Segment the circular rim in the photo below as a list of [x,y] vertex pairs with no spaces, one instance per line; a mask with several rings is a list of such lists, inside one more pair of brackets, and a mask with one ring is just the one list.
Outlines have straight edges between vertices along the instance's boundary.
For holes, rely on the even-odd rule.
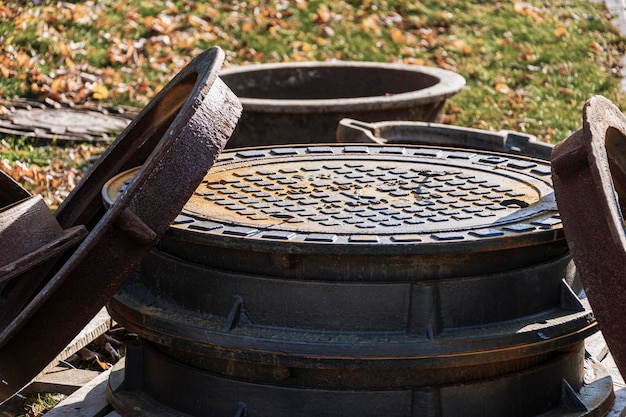
[[254,64],[227,68],[219,73],[223,80],[229,75],[246,74],[277,69],[314,68],[373,68],[422,73],[436,78],[440,81],[432,86],[419,90],[387,96],[379,96],[333,99],[263,99],[238,96],[245,109],[258,112],[275,113],[323,113],[402,108],[417,104],[437,102],[456,94],[463,89],[466,83],[465,78],[457,73],[439,68],[404,64],[351,61],[314,61],[310,62]]
[[[138,299],[123,289],[111,299],[107,307],[110,314],[116,321],[150,341],[183,352],[191,352],[202,355],[226,355],[232,359],[294,366],[318,363],[368,362],[371,366],[404,360],[415,360],[425,368],[442,364],[489,363],[504,355],[508,358],[518,358],[559,349],[582,340],[598,331],[598,325],[589,309],[579,312],[569,312],[554,316],[554,312],[548,311],[542,314],[484,326],[477,333],[475,328],[453,329],[432,339],[425,336],[398,331],[392,332],[336,332],[332,338],[324,331],[304,331],[297,329],[244,327],[227,330],[223,328],[224,323],[218,319],[207,319],[207,314],[185,310],[173,313],[171,304],[158,298],[146,288]],[[150,306],[149,312],[145,308],[146,304]]]
[[[107,385],[107,396],[109,401],[117,411],[127,416],[142,417],[159,415],[165,417],[181,417],[181,411],[171,403],[167,406],[166,401],[159,401],[141,389],[137,389],[143,374],[143,367],[140,361],[152,351],[144,351],[147,346],[136,346],[131,353],[138,360],[128,363],[124,358],[114,367]],[[559,401],[549,409],[544,411],[540,416],[547,417],[554,417],[566,415],[573,417],[593,417],[602,416],[609,412],[615,398],[612,381],[602,364],[591,359],[584,359],[586,378],[583,385],[575,392],[567,379],[561,379],[560,383],[564,397],[571,396],[579,408],[570,407],[567,401]],[[505,375],[487,380],[482,380],[446,385],[435,388],[436,392],[442,393],[449,387],[458,395],[460,390],[467,389],[465,397],[471,403],[474,398],[472,388],[474,384],[482,393],[495,392],[494,401],[503,401],[500,387],[507,386],[512,390],[529,384],[535,384],[537,380],[532,378],[533,373],[549,367],[556,362],[551,362],[524,372]],[[195,372],[191,375],[187,366],[165,359],[166,356],[154,355],[164,358],[155,369],[167,368],[165,372],[172,376],[169,372],[176,368],[180,369],[181,380],[183,384],[188,384],[190,389],[200,386],[211,384],[212,379],[218,381],[213,392],[229,385],[230,380],[226,377],[217,378],[209,373]],[[357,391],[338,390],[333,393],[347,396],[336,399],[338,409],[349,401],[351,395],[363,394],[362,401],[366,401],[366,408],[371,403],[373,395],[379,395],[385,392],[368,390]],[[231,410],[236,410],[236,416],[246,415],[246,397],[242,396],[232,402]],[[427,396],[437,401],[442,395],[432,395],[433,388],[422,388]],[[304,398],[310,402],[313,396],[327,405],[329,400],[323,400],[309,390],[310,396]],[[268,389],[263,394],[266,398],[270,396],[271,389],[278,386],[269,384],[262,386]],[[258,392],[254,385],[247,385],[251,393]],[[495,390],[485,389],[486,384],[492,384]],[[383,397],[373,398],[374,403],[380,403]],[[370,409],[373,415],[380,415],[379,411]],[[395,397],[392,404],[397,405],[399,397]],[[294,399],[293,392],[284,398]],[[547,376],[554,376],[555,372],[551,369]],[[412,391],[409,398],[414,398],[415,391]],[[226,395],[226,390],[216,395]],[[422,404],[422,408],[426,409],[427,405]],[[547,387],[551,384],[543,384]]]
[[367,122],[346,118],[340,120],[337,132],[337,142],[344,143],[364,142],[391,146],[396,145],[418,145],[443,146],[467,148],[520,155],[549,161],[554,145],[538,141],[534,135],[507,130],[493,131],[421,121],[393,121]]
[[[228,213],[218,216],[216,211],[208,218],[189,205],[193,201],[202,201],[202,196],[194,195],[174,222],[167,235],[174,238],[223,247],[304,253],[323,253],[339,245],[350,245],[355,254],[397,254],[399,247],[408,253],[453,253],[461,251],[472,252],[527,247],[565,240],[552,191],[549,165],[546,161],[491,152],[439,147],[411,146],[396,147],[373,145],[336,145],[286,146],[235,150],[224,154],[205,178],[221,178],[222,173],[234,173],[290,164],[294,165],[315,164],[341,162],[350,163],[359,162],[386,163],[395,161],[400,164],[437,169],[453,169],[490,174],[517,183],[533,192],[526,208],[507,208],[487,213],[489,217],[472,219],[470,215],[464,220],[454,220],[450,223],[429,220],[412,226],[406,226],[397,221],[395,227],[380,227],[364,229],[342,224],[326,228],[318,224],[309,226],[308,220],[292,225],[283,222],[267,225],[264,221],[248,220],[243,216]],[[110,205],[118,188],[133,174],[131,170],[110,180],[103,188],[103,197]],[[398,197],[397,201],[413,198],[409,192],[409,197]],[[483,200],[475,204],[494,204]],[[227,212],[224,208],[214,203],[213,206]],[[305,207],[318,207],[322,202]],[[195,194],[204,193],[199,187]],[[293,177],[304,177],[304,172]],[[500,194],[505,201],[510,197]],[[302,184],[311,185],[302,179]]]
[[623,295],[626,290],[622,273],[626,268],[626,224],[624,220],[624,193],[626,165],[626,117],[619,108],[602,96],[594,96],[583,106],[583,127],[555,147],[552,158],[554,185],[568,240],[581,280],[598,321],[601,325],[607,343],[621,372],[626,373],[626,335],[623,319]]

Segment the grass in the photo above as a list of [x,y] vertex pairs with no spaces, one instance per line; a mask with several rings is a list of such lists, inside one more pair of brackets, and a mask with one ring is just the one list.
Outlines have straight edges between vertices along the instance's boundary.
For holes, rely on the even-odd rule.
[[50,393],[30,393],[22,397],[14,397],[6,403],[0,406],[0,417],[40,417],[55,406],[66,397],[62,394]]
[[[76,158],[67,158],[67,152],[63,147],[46,144],[42,140],[38,143],[31,139],[16,137],[8,137],[0,140],[0,148],[2,151],[2,158],[6,163],[11,164],[18,162],[26,164],[45,165],[49,164],[51,160],[66,159],[68,168],[80,169],[84,165],[82,160],[76,160]],[[79,148],[85,145],[80,144]]]
[[82,176],[95,157],[104,151],[104,145],[79,144],[69,147],[56,146],[52,144],[43,144],[30,139],[7,137],[0,140],[0,168],[18,181],[23,187],[33,194],[41,195],[51,208],[55,209],[69,193]]
[[579,128],[581,104],[595,94],[605,95],[621,107],[626,106],[626,99],[620,89],[618,75],[619,60],[625,48],[624,41],[613,29],[603,5],[585,0],[517,2],[442,1],[356,1],[324,2],[320,0],[224,2],[107,0],[81,3],[46,3],[26,8],[6,5],[13,13],[0,24],[0,56],[14,56],[31,66],[18,66],[0,62],[8,76],[0,78],[0,96],[50,96],[81,100],[90,98],[88,93],[75,91],[59,82],[51,88],[44,88],[74,71],[89,73],[108,89],[107,102],[142,106],[197,53],[215,44],[226,50],[228,65],[256,62],[335,59],[409,63],[442,67],[459,73],[467,79],[467,89],[450,100],[447,110],[451,124],[495,130],[508,129],[531,133],[546,141],[557,142]]

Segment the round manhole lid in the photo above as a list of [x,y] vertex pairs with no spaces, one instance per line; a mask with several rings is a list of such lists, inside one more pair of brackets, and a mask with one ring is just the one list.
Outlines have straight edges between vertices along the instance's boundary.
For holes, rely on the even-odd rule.
[[16,109],[0,115],[0,131],[11,134],[66,141],[111,141],[131,122],[135,114],[131,112],[127,114],[115,114],[102,110],[98,111],[94,109],[61,107],[57,108],[46,107],[38,108],[29,107]]
[[[373,244],[377,246],[407,244],[425,247],[445,242],[476,246],[493,245],[499,249],[530,245],[563,239],[561,223],[556,207],[548,162],[534,159],[488,152],[430,147],[351,146],[319,145],[236,150],[223,154],[183,209],[169,231],[193,234],[195,239],[227,238],[297,244]],[[105,200],[113,201],[134,174],[129,172],[113,179],[104,189]]]

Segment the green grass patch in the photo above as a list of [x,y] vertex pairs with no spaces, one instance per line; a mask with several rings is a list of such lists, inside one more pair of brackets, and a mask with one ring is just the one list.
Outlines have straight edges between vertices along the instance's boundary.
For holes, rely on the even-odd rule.
[[4,416],[23,417],[38,417],[42,416],[66,397],[64,395],[55,393],[30,393],[24,396],[16,396],[0,406],[0,414]]
[[[546,2],[398,1],[353,0],[330,3],[316,0],[225,2],[108,0],[99,2],[70,3],[52,2],[26,7],[6,5],[6,17],[0,25],[0,93],[5,96],[40,97],[79,101],[93,99],[90,88],[99,83],[108,88],[107,97],[98,99],[112,103],[142,106],[199,52],[216,44],[226,50],[228,65],[263,62],[335,59],[406,63],[442,67],[459,73],[467,79],[467,89],[449,100],[447,121],[452,124],[494,130],[507,129],[528,132],[550,142],[560,141],[580,127],[580,114],[583,102],[595,94],[605,95],[623,109],[626,101],[619,85],[619,60],[625,49],[624,39],[615,32],[603,4],[584,0]],[[85,85],[67,85],[62,78],[76,71],[87,75]]]

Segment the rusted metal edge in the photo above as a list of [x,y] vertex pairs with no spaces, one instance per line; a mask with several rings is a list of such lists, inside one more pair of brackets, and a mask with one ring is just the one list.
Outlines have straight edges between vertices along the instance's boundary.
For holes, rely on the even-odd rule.
[[[84,223],[91,231],[89,235],[22,312],[32,317],[20,328],[1,329],[0,342],[6,343],[0,350],[0,402],[4,402],[22,388],[62,350],[117,290],[167,229],[216,159],[234,129],[241,112],[241,105],[235,96],[217,76],[225,53],[215,46],[197,57],[166,86],[122,133],[57,210],[56,217],[63,229]],[[107,180],[121,171],[140,164],[144,164],[135,181],[106,213],[99,196],[101,188]]]
[[20,316],[20,312],[33,296],[44,281],[46,275],[50,273],[59,257],[71,248],[76,248],[80,242],[87,234],[85,227],[80,225],[65,230],[61,228],[50,210],[40,196],[32,196],[4,207],[0,209],[0,274],[0,329],[10,326],[15,326],[27,317]]
[[12,204],[29,197],[30,193],[27,191],[5,172],[0,169],[0,208]]
[[75,245],[88,234],[83,226],[75,226],[62,232],[61,236],[45,244],[22,257],[6,265],[0,266],[0,283],[5,282],[23,273],[32,269],[41,264],[57,257],[66,250]]
[[617,365],[622,373],[626,373],[626,333],[624,323],[624,301],[626,297],[626,282],[623,275],[626,270],[626,232],[620,200],[626,198],[624,191],[626,184],[626,116],[606,98],[597,96],[590,99],[583,107],[583,128],[555,147],[551,158],[553,170],[554,187],[566,237],[591,306]]
[[355,143],[366,142],[392,146],[405,144],[412,145],[446,146],[476,150],[482,150],[526,156],[549,161],[553,146],[547,143],[539,142],[535,136],[523,133],[504,130],[499,132],[420,121],[396,121],[366,122],[345,118],[339,122],[336,134],[337,143]]

